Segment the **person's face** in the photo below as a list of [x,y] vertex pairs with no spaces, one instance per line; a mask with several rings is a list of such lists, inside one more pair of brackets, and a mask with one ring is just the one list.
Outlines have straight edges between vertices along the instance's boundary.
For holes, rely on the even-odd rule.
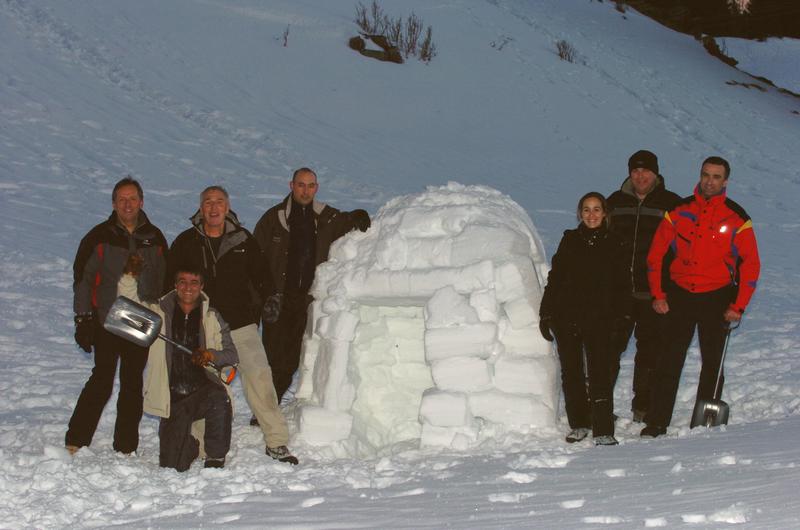
[[137,188],[133,185],[125,185],[118,189],[112,203],[113,208],[116,213],[119,220],[125,226],[135,226],[140,211],[143,205],[143,199],[139,196]]
[[228,200],[222,192],[217,190],[210,190],[204,194],[201,204],[201,209],[204,227],[207,232],[209,228],[214,229],[222,229],[224,225],[226,216],[229,210],[229,204]]
[[633,188],[637,196],[642,197],[646,196],[654,188],[657,176],[654,172],[646,168],[634,168],[629,174]]
[[307,172],[300,172],[290,183],[290,187],[293,199],[298,203],[304,206],[309,204],[313,201],[318,189],[318,186],[316,177],[313,173]]
[[589,228],[599,228],[607,216],[599,199],[595,197],[589,197],[583,201],[581,208],[580,214],[582,222]]
[[186,272],[179,272],[177,275],[175,285],[179,301],[184,305],[191,306],[195,306],[200,297],[200,293],[203,287],[203,283],[199,275]]
[[699,184],[701,193],[707,198],[720,194],[728,182],[724,166],[710,163],[706,163],[701,167],[700,182]]

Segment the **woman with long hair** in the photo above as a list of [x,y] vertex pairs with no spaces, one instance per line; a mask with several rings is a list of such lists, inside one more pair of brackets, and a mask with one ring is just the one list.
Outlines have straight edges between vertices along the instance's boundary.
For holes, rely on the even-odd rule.
[[614,351],[612,344],[614,331],[623,326],[630,313],[629,303],[630,277],[625,260],[624,241],[608,229],[608,211],[604,195],[591,191],[580,198],[577,212],[580,223],[576,229],[566,230],[555,254],[540,308],[540,329],[544,338],[551,342],[555,337],[561,367],[562,387],[570,430],[565,440],[570,443],[581,441],[591,432],[596,445],[614,445],[618,443],[614,435],[613,393]]

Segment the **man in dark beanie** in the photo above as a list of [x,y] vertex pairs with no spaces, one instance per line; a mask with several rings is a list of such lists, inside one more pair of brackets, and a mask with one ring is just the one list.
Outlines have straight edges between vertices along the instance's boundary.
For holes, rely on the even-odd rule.
[[[626,351],[631,334],[635,333],[636,341],[635,364],[633,382],[633,398],[631,407],[634,421],[641,422],[649,406],[651,380],[661,345],[665,318],[653,311],[647,275],[647,257],[654,234],[666,212],[674,208],[680,200],[679,196],[665,188],[664,178],[660,175],[657,156],[649,150],[640,150],[633,154],[628,160],[628,175],[619,189],[610,195],[607,201],[610,213],[610,229],[622,237],[629,244],[625,247],[626,259],[629,264],[632,284],[632,318],[617,323],[614,330],[614,344],[620,355]],[[619,370],[619,356],[613,368],[615,381]]]

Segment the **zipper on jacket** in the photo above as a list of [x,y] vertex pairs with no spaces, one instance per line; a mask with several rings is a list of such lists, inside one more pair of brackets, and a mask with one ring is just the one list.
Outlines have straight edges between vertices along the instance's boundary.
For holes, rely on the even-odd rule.
[[637,212],[634,230],[632,252],[630,265],[631,285],[631,292],[634,293],[636,292],[635,278],[635,274],[634,270],[636,253],[637,249],[638,235],[638,229],[641,211],[642,206],[645,199],[638,200]]

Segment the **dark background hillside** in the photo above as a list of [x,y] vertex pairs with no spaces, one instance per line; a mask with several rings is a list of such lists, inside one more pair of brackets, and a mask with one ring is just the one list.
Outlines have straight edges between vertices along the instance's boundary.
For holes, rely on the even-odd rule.
[[800,0],[751,0],[747,13],[739,13],[725,0],[627,0],[616,4],[629,6],[671,28],[681,32],[697,36],[703,34],[722,37],[736,37],[756,39],[771,37],[785,37],[800,38]]

